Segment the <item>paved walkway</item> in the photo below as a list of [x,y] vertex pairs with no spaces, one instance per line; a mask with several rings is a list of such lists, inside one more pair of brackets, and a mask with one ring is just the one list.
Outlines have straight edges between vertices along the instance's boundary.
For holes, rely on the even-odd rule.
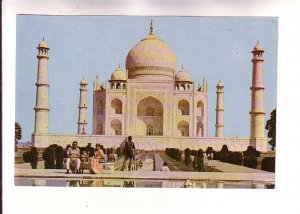
[[39,162],[38,169],[31,169],[30,164],[28,163],[15,165],[15,177],[24,178],[43,178],[47,179],[51,178],[68,179],[126,179],[151,180],[184,180],[188,179],[198,181],[251,181],[267,183],[275,183],[275,173],[263,172],[265,171],[250,169],[242,166],[243,171],[236,172],[237,168],[241,169],[240,166],[234,167],[230,167],[226,164],[213,161],[208,161],[208,164],[215,164],[216,167],[221,167],[227,170],[227,172],[192,172],[172,171],[168,172],[156,171],[145,171],[141,170],[128,172],[129,171],[115,171],[114,173],[110,174],[109,170],[103,170],[102,174],[91,175],[87,173],[81,174],[65,174],[66,170],[64,169],[43,169],[43,162]]

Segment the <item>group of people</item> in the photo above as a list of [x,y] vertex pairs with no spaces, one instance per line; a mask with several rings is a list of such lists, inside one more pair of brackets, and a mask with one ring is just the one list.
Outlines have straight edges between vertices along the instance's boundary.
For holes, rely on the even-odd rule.
[[[80,168],[82,159],[83,160],[88,160],[89,168],[89,173],[93,174],[97,174],[102,172],[103,168],[103,163],[108,162],[108,158],[106,154],[105,155],[103,146],[98,143],[96,144],[96,148],[95,150],[91,150],[91,144],[88,144],[88,145],[83,153],[84,154],[80,154],[80,149],[76,146],[78,146],[78,144],[75,140],[72,144],[72,146],[67,149],[67,156],[66,167],[67,169],[66,174],[70,174],[70,164],[75,165],[76,169],[76,174],[80,173]],[[135,145],[133,141],[131,136],[128,136],[126,143],[125,141],[124,156],[123,167],[123,171],[131,171],[132,169],[132,163],[135,158]],[[166,162],[164,162],[161,171],[169,171],[169,169]],[[142,163],[140,160],[139,166],[141,167]],[[129,164],[126,163],[129,161]]]
[[90,150],[91,146],[90,144],[87,146],[85,151],[81,154],[80,153],[80,149],[78,148],[78,144],[75,140],[72,144],[72,146],[67,149],[67,154],[66,167],[67,169],[66,174],[70,174],[70,170],[71,162],[76,168],[76,174],[79,174],[81,163],[82,165],[81,161],[86,160],[88,161],[89,165],[89,172],[92,174],[96,174],[101,172],[103,168],[103,163],[107,162],[108,158],[106,154],[105,154],[103,150],[104,150],[103,146],[98,143],[96,145],[96,149],[94,150]]
[[[100,173],[103,169],[103,163],[107,162],[109,157],[104,153],[104,149],[102,145],[98,144],[96,144],[96,149],[93,151],[90,150],[91,146],[91,144],[88,145],[83,153],[84,154],[80,154],[80,149],[78,148],[78,144],[75,140],[72,144],[72,146],[67,149],[67,156],[66,167],[67,169],[66,174],[70,174],[70,164],[75,165],[76,169],[76,174],[80,173],[80,168],[82,159],[88,160],[89,166],[89,172],[92,174],[96,174]],[[133,141],[131,136],[130,135],[125,143],[124,154],[125,156],[123,164],[123,170],[127,169],[127,162],[129,159],[128,170],[131,171],[132,167],[131,167],[135,154],[135,145]],[[114,155],[112,152],[110,159],[115,159]]]

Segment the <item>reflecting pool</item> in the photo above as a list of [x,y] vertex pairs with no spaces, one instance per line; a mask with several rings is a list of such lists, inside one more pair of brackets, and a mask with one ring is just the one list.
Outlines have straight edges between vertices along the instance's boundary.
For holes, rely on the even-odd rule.
[[15,186],[32,186],[65,187],[114,187],[137,188],[181,188],[185,187],[198,188],[225,188],[244,189],[257,188],[261,189],[268,188],[274,188],[274,185],[270,185],[261,183],[259,184],[251,182],[243,181],[240,182],[236,181],[233,182],[229,181],[206,181],[172,180],[150,180],[138,179],[134,180],[126,179],[67,179],[57,179],[25,178],[21,178],[17,177],[15,180]]

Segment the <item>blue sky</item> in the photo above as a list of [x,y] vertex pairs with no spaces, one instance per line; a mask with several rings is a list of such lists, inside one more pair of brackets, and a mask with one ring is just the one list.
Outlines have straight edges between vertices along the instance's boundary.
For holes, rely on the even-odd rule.
[[98,73],[101,82],[107,80],[119,63],[124,69],[127,54],[132,47],[149,33],[150,20],[153,19],[154,25],[154,31],[173,51],[177,58],[177,69],[179,70],[182,64],[189,73],[197,86],[205,76],[208,82],[209,136],[214,136],[216,91],[216,85],[220,79],[224,85],[224,111],[225,136],[249,136],[250,112],[250,93],[252,65],[251,61],[252,57],[251,51],[258,40],[265,50],[264,57],[265,111],[267,120],[271,111],[276,107],[277,50],[277,19],[265,17],[170,17],[112,16],[44,16],[18,15],[17,20],[16,81],[16,121],[20,123],[23,133],[22,141],[29,140],[34,127],[34,113],[36,86],[35,86],[37,70],[37,45],[44,37],[50,49],[49,54],[48,74],[50,87],[49,92],[49,133],[77,133],[77,128],[79,93],[79,82],[83,77],[88,81],[87,111],[88,133],[92,133],[92,83]]

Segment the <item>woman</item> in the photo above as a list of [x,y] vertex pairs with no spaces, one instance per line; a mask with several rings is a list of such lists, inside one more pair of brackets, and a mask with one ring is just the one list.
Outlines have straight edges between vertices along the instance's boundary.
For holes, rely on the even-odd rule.
[[100,144],[96,144],[96,148],[95,150],[94,157],[90,158],[90,173],[93,174],[97,174],[102,172],[103,168],[103,164],[101,162],[101,158],[102,160],[105,156],[104,155],[103,149],[102,151]]

